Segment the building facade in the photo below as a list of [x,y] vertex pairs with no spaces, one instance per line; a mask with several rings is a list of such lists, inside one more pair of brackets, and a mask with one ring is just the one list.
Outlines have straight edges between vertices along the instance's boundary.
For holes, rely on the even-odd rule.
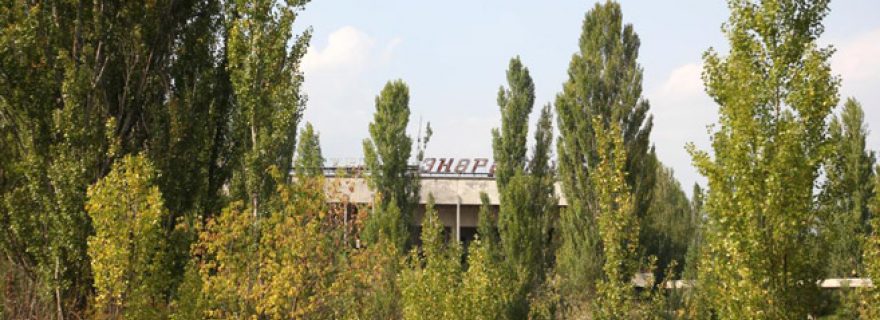
[[[452,238],[466,243],[473,239],[480,219],[481,193],[487,193],[491,212],[497,214],[499,207],[499,194],[494,176],[494,164],[486,158],[466,158],[462,159],[442,158],[427,158],[418,166],[412,166],[413,170],[420,170],[420,198],[419,205],[410,223],[418,230],[425,212],[425,206],[429,195],[433,195],[438,216]],[[350,163],[341,165],[331,165],[324,169],[329,188],[335,188],[329,192],[341,194],[337,201],[347,202],[347,219],[353,219],[353,210],[360,208],[369,208],[374,200],[374,195],[367,185],[366,181],[362,178],[362,166]],[[556,189],[560,206],[566,206],[565,199],[557,182]]]

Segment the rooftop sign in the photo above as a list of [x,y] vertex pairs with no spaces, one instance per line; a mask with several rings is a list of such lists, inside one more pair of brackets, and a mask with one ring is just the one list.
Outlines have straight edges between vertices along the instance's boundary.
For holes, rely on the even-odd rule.
[[[430,157],[417,164],[412,164],[413,167],[418,167],[421,174],[430,175],[469,175],[493,177],[495,172],[495,162],[487,158],[444,158]],[[337,158],[326,161],[325,169],[334,170],[340,168],[362,169],[365,161],[361,158]]]
[[426,174],[459,174],[482,175],[493,176],[495,171],[495,164],[493,160],[490,164],[489,158],[425,158],[419,166],[420,172]]

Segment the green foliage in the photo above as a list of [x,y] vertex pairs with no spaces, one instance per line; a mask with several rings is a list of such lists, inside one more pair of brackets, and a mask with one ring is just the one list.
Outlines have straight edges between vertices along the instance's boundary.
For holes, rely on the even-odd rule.
[[641,232],[643,236],[640,240],[641,249],[644,256],[652,255],[658,258],[658,269],[662,271],[674,261],[678,267],[674,271],[679,274],[683,271],[684,263],[697,231],[698,215],[693,209],[690,202],[673,174],[672,169],[664,166],[658,162],[653,199],[641,227],[648,229]]
[[528,119],[533,107],[535,98],[535,87],[528,70],[520,60],[518,56],[510,60],[506,76],[509,88],[500,87],[497,100],[501,113],[501,129],[496,128],[492,130],[492,142],[496,164],[495,175],[499,189],[503,189],[517,172],[524,170],[527,161],[526,154],[527,148],[526,144],[528,129]]
[[413,249],[409,255],[407,265],[401,272],[398,281],[401,292],[403,319],[496,319],[503,318],[509,306],[515,287],[511,287],[501,265],[498,254],[493,252],[479,238],[470,244],[467,268],[462,263],[462,249],[456,241],[447,242],[443,227],[435,209],[433,195],[429,195],[424,218],[421,237],[422,244],[421,250]]
[[323,176],[323,170],[324,160],[321,151],[319,136],[314,130],[311,123],[306,123],[299,137],[299,143],[297,146],[296,157],[294,163],[294,171],[298,177],[314,177]]
[[402,319],[401,293],[398,284],[398,275],[402,268],[402,262],[398,259],[401,254],[397,250],[396,245],[380,239],[379,242],[373,244],[368,247],[352,252],[348,258],[340,264],[342,271],[336,285],[333,289],[340,292],[336,304],[334,318],[353,319]]
[[[399,248],[403,248],[406,242],[409,238],[406,222],[403,217],[400,209],[397,204],[396,199],[384,200],[379,196],[374,199],[374,204],[361,232],[361,238],[365,243],[370,244],[385,240]],[[386,205],[384,201],[391,201]]]
[[[695,183],[692,192],[692,198],[690,202],[690,209],[693,215],[694,220],[692,223],[694,233],[691,238],[689,243],[684,261],[685,264],[681,274],[681,279],[693,281],[697,278],[699,262],[701,255],[701,249],[703,245],[705,212],[704,207],[705,192],[699,184]],[[682,292],[674,290],[669,299],[671,303],[678,304],[674,306],[683,318],[690,319],[697,318],[697,315],[703,315],[707,314],[707,303],[699,299],[705,298],[700,294],[699,289],[693,289]]]
[[96,292],[94,308],[99,318],[154,319],[162,317],[164,312],[163,295],[169,288],[170,269],[164,256],[167,246],[161,224],[162,219],[168,214],[164,207],[161,194],[154,181],[156,174],[151,163],[142,156],[126,156],[115,164],[111,172],[89,189],[86,210],[92,219],[95,233],[88,238],[88,252],[91,262]]
[[510,302],[511,296],[509,292],[511,288],[501,268],[499,268],[500,262],[497,255],[487,243],[478,238],[469,244],[468,251],[468,265],[467,270],[462,276],[460,290],[457,294],[460,301],[454,308],[459,309],[459,319],[502,319]]
[[[875,153],[865,150],[867,131],[861,106],[855,99],[847,99],[840,116],[832,119],[828,128],[829,146],[832,150],[823,165],[825,179],[820,187],[819,202],[825,219],[823,232],[826,237],[828,252],[828,261],[825,272],[826,278],[840,278],[859,277],[864,275],[862,256],[863,246],[870,231],[870,212],[868,206],[874,192],[872,168],[875,162]],[[827,293],[835,316],[842,319],[856,318],[858,310],[856,293],[848,288]]]
[[593,126],[597,134],[597,149],[600,150],[599,161],[591,177],[596,192],[598,208],[597,222],[604,255],[603,276],[597,284],[597,297],[594,303],[593,319],[618,319],[629,318],[634,307],[635,292],[631,284],[632,277],[639,269],[638,248],[639,222],[634,211],[634,200],[625,179],[626,174],[624,171],[626,156],[619,125],[613,122],[607,130],[602,123],[600,118],[596,116]]
[[548,104],[542,109],[538,119],[536,131],[534,137],[535,143],[533,151],[533,155],[528,164],[528,172],[532,181],[528,184],[531,191],[531,207],[533,223],[537,224],[540,228],[534,230],[530,233],[533,240],[540,244],[539,250],[544,251],[535,255],[539,256],[538,263],[542,264],[536,267],[537,280],[541,282],[545,281],[547,271],[554,263],[554,256],[557,244],[552,237],[552,229],[558,228],[559,212],[559,198],[556,194],[555,187],[557,180],[556,172],[552,165],[552,156],[553,126],[551,106]]
[[495,172],[500,198],[500,208],[497,222],[500,248],[503,253],[504,267],[515,284],[513,298],[509,306],[508,316],[513,319],[523,319],[528,316],[529,308],[528,295],[543,282],[547,266],[547,254],[552,253],[549,241],[550,219],[555,216],[557,201],[553,193],[553,176],[549,166],[552,137],[552,116],[548,105],[542,110],[535,136],[535,149],[531,159],[527,158],[527,147],[528,119],[534,103],[534,85],[528,71],[517,57],[511,59],[507,73],[509,89],[499,89],[498,100],[502,118],[501,128],[492,130],[494,154],[497,166]]
[[705,191],[701,188],[699,184],[695,183],[692,192],[692,198],[690,202],[690,210],[693,215],[692,225],[694,234],[691,238],[687,251],[685,259],[685,267],[683,273],[684,279],[695,279],[697,275],[697,267],[700,254],[700,249],[702,245],[703,231],[703,223],[705,216],[704,203],[705,195]]
[[[528,319],[552,319],[565,318],[561,312],[563,306],[558,288],[558,283],[561,279],[550,272],[540,287],[536,288],[532,293],[530,297],[530,307]],[[568,314],[565,316],[571,316],[571,318],[579,318]]]
[[705,305],[719,319],[804,319],[819,305],[817,280],[821,279],[826,260],[819,233],[821,216],[814,193],[820,167],[827,155],[826,124],[832,109],[838,102],[838,79],[832,76],[828,61],[833,49],[817,47],[816,40],[823,31],[821,21],[828,11],[828,1],[795,2],[789,1],[729,1],[731,16],[723,29],[730,43],[730,53],[724,58],[711,49],[705,54],[703,78],[709,95],[719,104],[720,122],[711,139],[714,157],[689,145],[696,167],[708,178],[709,188],[705,206],[707,218],[705,223],[698,275],[699,286]]
[[864,114],[859,103],[852,99],[847,99],[840,117],[834,117],[829,126],[829,145],[833,149],[824,165],[825,180],[820,195],[820,203],[827,216],[826,229],[830,249],[827,273],[828,277],[851,277],[861,274],[861,248],[864,237],[870,230],[869,212],[868,205],[874,193],[872,168],[875,161],[874,153],[866,150],[866,142],[867,130],[864,123]]
[[[720,104],[721,120],[712,140],[713,156],[690,148],[697,166],[710,182],[708,194],[696,187],[690,204],[669,169],[659,165],[648,140],[653,123],[641,94],[642,70],[637,61],[640,41],[614,1],[598,4],[585,16],[577,54],[572,57],[566,82],[555,103],[560,137],[557,144],[560,179],[569,206],[558,218],[551,163],[553,132],[550,105],[541,110],[530,155],[527,146],[529,116],[534,106],[534,83],[519,58],[512,59],[497,100],[503,122],[492,134],[500,205],[497,216],[483,193],[478,237],[464,254],[458,242],[448,242],[430,198],[422,235],[424,246],[403,257],[419,195],[418,173],[409,164],[413,140],[406,133],[409,117],[409,89],[401,80],[389,82],[376,99],[376,110],[364,148],[370,186],[378,195],[368,219],[346,223],[322,178],[319,136],[309,123],[295,139],[306,101],[300,64],[312,32],[294,33],[296,21],[308,0],[220,0],[123,2],[97,0],[87,3],[56,1],[6,1],[0,10],[0,231],[1,318],[251,319],[550,318],[561,316],[612,319],[672,317],[661,288],[636,292],[630,283],[633,274],[659,267],[677,275],[676,261],[685,261],[683,277],[700,281],[686,296],[689,317],[721,319],[803,319],[822,306],[815,281],[826,275],[880,278],[880,179],[871,169],[876,157],[866,150],[864,116],[857,101],[848,100],[839,118],[828,119],[837,102],[838,79],[831,75],[828,61],[833,49],[816,47],[829,1],[729,0],[732,16],[723,29],[731,43],[729,56],[706,52],[704,78],[709,95]],[[880,318],[880,290],[867,288],[841,294],[838,318]],[[416,141],[415,159],[423,158],[431,125]],[[354,249],[349,230],[358,230],[367,247]]]
[[293,36],[293,26],[298,13],[308,1],[302,0],[280,2],[269,0],[237,1],[229,3],[226,9],[228,34],[227,53],[229,76],[237,110],[232,116],[240,125],[234,129],[242,154],[241,165],[232,173],[232,194],[237,199],[247,201],[254,215],[260,216],[269,194],[275,190],[276,181],[267,175],[271,166],[286,174],[291,168],[297,128],[306,100],[300,89],[303,79],[299,64],[307,49],[311,34],[310,29],[297,36]]
[[201,257],[198,266],[207,318],[232,319],[256,317],[270,319],[311,318],[333,318],[336,306],[332,303],[339,293],[333,289],[339,271],[338,252],[344,248],[338,220],[327,209],[321,180],[309,180],[293,185],[279,185],[277,197],[266,205],[271,209],[266,217],[259,219],[251,214],[252,210],[239,202],[232,203],[216,220],[210,220],[195,249],[195,255]]
[[206,298],[203,297],[202,286],[202,280],[199,271],[198,265],[196,264],[197,260],[193,259],[186,267],[183,279],[176,291],[176,294],[169,308],[171,312],[169,316],[169,320],[195,320],[204,319],[206,314],[206,309],[205,304]]
[[497,223],[498,217],[496,212],[491,209],[491,203],[488,194],[484,192],[480,193],[481,204],[478,213],[478,227],[477,231],[483,245],[489,248],[488,251],[492,253],[497,253],[496,249],[498,248],[500,241],[497,228]]
[[[867,238],[863,251],[862,257],[864,262],[865,275],[873,281],[874,287],[863,289],[860,295],[859,313],[863,319],[873,319],[880,318],[880,286],[877,285],[880,283],[880,192],[876,192],[870,203],[870,208],[872,216],[871,221],[871,232]],[[875,190],[880,190],[880,166],[875,168],[874,181],[874,186]]]
[[413,249],[408,258],[408,267],[402,270],[399,277],[403,318],[408,319],[431,319],[458,318],[458,308],[456,299],[461,299],[458,295],[461,279],[462,268],[461,263],[461,248],[455,240],[448,245],[443,232],[443,225],[434,207],[433,195],[429,195],[422,224],[421,238],[422,242],[421,251]]
[[179,2],[163,0],[147,2],[96,1],[86,4],[70,2],[9,2],[0,9],[0,68],[4,75],[0,81],[0,169],[0,229],[9,236],[0,239],[0,249],[10,260],[21,282],[13,286],[20,295],[3,296],[11,306],[12,317],[83,318],[92,284],[86,239],[93,229],[84,208],[87,187],[109,173],[115,161],[129,154],[144,154],[161,174],[154,177],[169,213],[160,222],[167,237],[174,237],[168,254],[175,262],[170,277],[177,281],[185,263],[189,236],[174,233],[180,216],[192,221],[216,211],[225,201],[218,191],[228,179],[230,163],[237,162],[230,129],[237,124],[230,117],[230,94],[225,63],[226,47],[220,45],[225,35],[219,0]]
[[560,284],[563,296],[568,300],[582,300],[584,295],[590,295],[601,273],[602,253],[595,219],[598,215],[595,191],[590,177],[600,161],[594,117],[599,117],[602,125],[617,124],[620,128],[626,156],[625,168],[627,184],[633,193],[635,214],[640,218],[645,215],[651,202],[656,166],[649,139],[653,119],[648,115],[649,103],[641,97],[642,70],[637,61],[640,41],[632,26],[623,24],[620,5],[609,0],[603,4],[598,4],[585,15],[579,45],[580,51],[573,56],[569,66],[569,76],[555,102],[560,136],[557,145],[559,178],[568,203],[567,208],[560,215],[561,246],[557,255],[557,272],[564,281]]
[[367,179],[370,186],[379,196],[374,213],[368,220],[363,237],[368,243],[374,243],[381,237],[387,237],[390,242],[398,245],[399,251],[404,249],[409,240],[409,227],[415,207],[418,201],[419,190],[418,173],[408,169],[412,146],[412,140],[406,133],[406,128],[409,121],[409,89],[403,81],[398,80],[387,83],[376,100],[376,110],[373,121],[369,125],[371,139],[365,139],[363,145],[366,167],[369,173]]

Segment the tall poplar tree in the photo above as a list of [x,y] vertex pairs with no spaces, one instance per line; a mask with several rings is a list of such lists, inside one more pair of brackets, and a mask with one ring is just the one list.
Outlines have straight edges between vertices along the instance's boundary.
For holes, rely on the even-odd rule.
[[819,293],[817,282],[822,277],[825,260],[819,235],[821,216],[814,192],[820,167],[827,155],[827,124],[833,108],[838,102],[839,80],[831,74],[829,60],[834,50],[818,47],[817,40],[824,30],[822,20],[828,13],[828,1],[792,1],[780,0],[746,1],[732,0],[727,2],[732,14],[722,29],[730,44],[730,52],[724,57],[711,48],[705,55],[703,77],[707,92],[719,105],[719,123],[712,137],[712,154],[689,147],[696,166],[708,179],[708,193],[705,205],[707,218],[698,270],[698,285],[708,309],[719,319],[803,319],[815,311]]
[[639,270],[638,248],[639,222],[634,210],[634,200],[625,179],[626,175],[623,170],[626,157],[618,123],[613,123],[607,129],[599,117],[595,117],[593,126],[597,134],[597,147],[599,151],[599,162],[591,176],[596,192],[598,208],[597,223],[604,259],[602,275],[597,284],[597,295],[592,308],[593,319],[622,319],[631,317],[635,309],[635,291],[631,285],[632,276]]
[[499,88],[497,100],[501,113],[501,128],[492,129],[492,141],[496,166],[495,175],[499,190],[505,188],[516,173],[524,171],[527,163],[527,152],[528,120],[534,104],[535,96],[535,87],[528,70],[520,60],[518,56],[510,60],[506,76],[509,88]]
[[579,41],[579,52],[573,55],[568,70],[569,79],[563,84],[563,91],[557,96],[555,105],[560,136],[557,145],[559,178],[569,206],[560,214],[560,230],[562,242],[557,258],[557,272],[565,280],[562,286],[564,296],[590,294],[601,272],[602,254],[596,223],[598,212],[595,191],[591,176],[599,162],[599,152],[594,117],[599,117],[601,125],[609,126],[615,122],[620,128],[626,156],[624,170],[628,186],[633,193],[635,214],[639,217],[644,216],[651,201],[656,165],[649,139],[653,119],[648,115],[649,105],[642,97],[642,69],[637,61],[640,41],[632,26],[623,24],[620,4],[611,1],[596,5],[585,16]]
[[409,240],[410,225],[419,195],[419,183],[416,171],[409,168],[409,161],[411,156],[412,140],[406,133],[410,113],[409,104],[409,89],[401,79],[387,83],[376,100],[376,110],[373,121],[369,124],[370,138],[363,141],[364,156],[368,172],[367,180],[371,188],[380,196],[365,224],[362,236],[369,242],[376,242],[382,237],[398,246],[398,250],[402,252]]
[[306,123],[299,136],[299,143],[297,146],[296,157],[294,163],[294,171],[298,177],[314,177],[323,175],[323,171],[324,159],[321,152],[319,134],[315,132],[311,123]]
[[550,170],[549,163],[552,138],[552,121],[549,107],[542,110],[535,135],[535,149],[531,158],[527,158],[528,119],[534,105],[534,84],[526,68],[518,57],[511,59],[507,73],[508,87],[499,89],[498,100],[502,121],[500,129],[494,129],[492,133],[494,154],[497,168],[495,172],[500,198],[498,225],[499,240],[507,270],[513,278],[515,292],[508,311],[511,319],[527,318],[529,309],[528,295],[543,282],[546,266],[545,256],[549,243],[549,217],[553,216],[556,200],[553,194],[553,174]]
[[851,277],[861,274],[861,248],[863,237],[870,229],[870,214],[868,206],[874,192],[872,170],[875,160],[874,152],[866,150],[866,137],[868,132],[864,122],[864,114],[859,103],[853,99],[848,99],[844,105],[841,115],[833,119],[829,127],[829,142],[833,151],[824,165],[825,179],[820,196],[823,210],[826,210],[827,218],[825,231],[829,238],[830,254],[827,273],[829,277]]
[[269,175],[269,169],[273,167],[286,174],[292,166],[297,128],[306,100],[305,95],[300,92],[303,77],[300,62],[307,49],[311,34],[310,29],[299,35],[294,35],[293,26],[299,13],[308,0],[299,0],[280,2],[272,0],[230,2],[226,8],[228,36],[227,41],[227,66],[236,108],[232,116],[238,125],[235,129],[236,140],[242,153],[241,162],[232,175],[232,193],[235,198],[246,200],[254,216],[260,216],[264,205],[278,182]]

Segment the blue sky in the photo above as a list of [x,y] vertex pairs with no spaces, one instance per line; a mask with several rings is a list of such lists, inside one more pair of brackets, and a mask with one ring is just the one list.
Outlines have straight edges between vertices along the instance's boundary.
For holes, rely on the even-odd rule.
[[[495,99],[510,58],[518,54],[529,69],[536,84],[536,103],[533,122],[538,108],[553,101],[565,80],[570,57],[576,51],[583,16],[596,1],[490,1],[318,0],[309,4],[298,20],[299,27],[310,26],[314,29],[311,47],[303,62],[306,81],[304,87],[309,100],[304,116],[320,133],[325,158],[361,158],[361,141],[368,136],[368,124],[372,117],[375,97],[387,80],[402,78],[410,86],[411,134],[416,135],[420,118],[430,122],[435,132],[426,154],[436,157],[491,157],[490,129],[499,125],[500,118]],[[693,168],[683,146],[692,141],[701,149],[709,149],[706,126],[717,120],[717,108],[704,92],[700,78],[702,53],[711,46],[725,52],[727,46],[719,28],[728,16],[726,1],[690,0],[642,1],[621,1],[625,23],[632,23],[642,42],[639,61],[644,69],[643,96],[650,101],[655,123],[652,138],[661,161],[672,168],[688,193],[693,183],[705,181]],[[842,98],[853,96],[862,102],[869,128],[868,148],[880,150],[880,23],[880,1],[872,0],[832,0],[830,15],[825,20],[826,31],[820,42],[834,45],[838,50],[832,62],[834,70],[843,79]]]

